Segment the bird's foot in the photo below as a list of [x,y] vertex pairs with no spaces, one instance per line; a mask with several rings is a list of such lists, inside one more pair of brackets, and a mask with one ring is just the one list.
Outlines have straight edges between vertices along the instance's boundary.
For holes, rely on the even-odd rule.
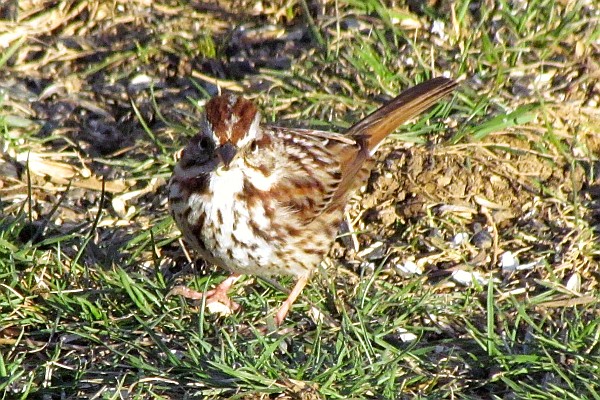
[[241,275],[233,274],[219,284],[216,288],[203,292],[196,291],[185,286],[179,285],[172,288],[168,294],[167,297],[174,295],[179,295],[192,300],[204,300],[207,307],[211,312],[226,314],[230,314],[240,308],[239,304],[232,300],[227,293],[231,287],[240,277]]

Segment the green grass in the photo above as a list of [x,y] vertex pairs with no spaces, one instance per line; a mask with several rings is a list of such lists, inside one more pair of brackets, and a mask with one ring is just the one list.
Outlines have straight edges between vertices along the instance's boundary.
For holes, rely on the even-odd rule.
[[[62,0],[19,10],[19,21],[0,20],[0,186],[0,389],[3,399],[24,398],[178,399],[182,398],[397,399],[419,398],[504,399],[600,399],[600,357],[598,156],[600,152],[597,77],[591,66],[598,62],[599,13],[593,2],[474,3],[464,1],[412,9],[404,2],[357,1],[317,2],[262,2],[262,9],[245,2],[212,6],[153,2],[153,9],[139,2],[118,3],[99,1],[76,5]],[[263,333],[286,294],[269,284],[248,276],[239,282],[230,293],[243,309],[227,317],[213,313],[192,301],[166,294],[179,283],[202,291],[223,279],[224,273],[187,257],[166,206],[166,185],[178,151],[194,132],[203,102],[216,88],[201,76],[215,76],[223,87],[242,92],[260,105],[265,121],[342,130],[408,86],[443,73],[463,81],[457,93],[400,130],[382,148],[370,183],[351,203],[348,214],[357,235],[360,257],[342,237],[325,263],[329,267],[315,275],[279,332]],[[470,241],[452,243],[459,234],[475,237],[477,224],[491,235],[490,245],[481,247]],[[509,250],[531,268],[504,272],[498,261]],[[456,270],[478,273],[483,279],[464,286],[451,277]],[[408,275],[399,268],[410,260],[424,273]],[[37,32],[29,22],[52,22],[51,31]],[[365,249],[381,243],[384,253],[370,257]],[[144,82],[147,75],[153,82],[136,89],[130,82]],[[289,288],[293,281],[282,277],[280,283]],[[277,27],[284,37],[262,27]],[[288,56],[289,64],[271,62]],[[302,38],[294,35],[305,25]]]

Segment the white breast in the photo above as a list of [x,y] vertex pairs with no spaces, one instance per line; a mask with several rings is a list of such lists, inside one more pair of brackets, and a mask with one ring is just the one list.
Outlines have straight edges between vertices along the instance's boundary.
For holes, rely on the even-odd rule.
[[[228,170],[220,170],[211,176],[209,188],[212,198],[207,202],[200,198],[205,214],[205,246],[213,253],[213,257],[222,261],[229,270],[240,273],[251,273],[256,274],[258,270],[273,262],[273,251],[272,244],[267,242],[261,237],[254,234],[250,226],[250,221],[253,220],[255,225],[261,228],[267,228],[269,224],[264,208],[260,206],[260,201],[252,210],[248,210],[246,203],[239,200],[239,195],[243,192],[244,175],[241,169],[233,166]],[[207,231],[215,232],[215,235],[207,235]],[[249,177],[250,183],[254,180]]]

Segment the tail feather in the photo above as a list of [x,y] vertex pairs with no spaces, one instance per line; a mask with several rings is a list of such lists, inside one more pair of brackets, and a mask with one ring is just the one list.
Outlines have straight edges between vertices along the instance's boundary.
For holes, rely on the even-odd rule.
[[372,154],[377,147],[383,140],[386,137],[402,124],[425,110],[431,106],[441,98],[453,91],[457,85],[456,81],[443,77],[439,77],[424,82],[406,90],[388,103],[376,111],[354,125],[347,132],[347,134],[354,135],[359,135],[366,140],[368,150]]
[[407,90],[376,111],[354,125],[345,133],[355,138],[356,142],[360,144],[359,148],[354,152],[348,151],[341,155],[342,178],[332,198],[331,205],[345,203],[348,193],[359,184],[368,171],[368,167],[365,163],[375,151],[381,142],[400,125],[428,108],[441,98],[453,91],[457,84],[454,80],[438,77],[422,83]]

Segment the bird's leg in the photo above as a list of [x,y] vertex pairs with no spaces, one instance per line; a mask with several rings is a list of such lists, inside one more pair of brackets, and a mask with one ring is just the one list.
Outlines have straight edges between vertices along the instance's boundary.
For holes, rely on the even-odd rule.
[[290,293],[287,299],[283,302],[281,306],[277,312],[275,318],[275,322],[277,326],[280,326],[285,318],[295,300],[296,300],[308,282],[309,277],[308,275],[299,278],[294,287]]
[[204,292],[199,292],[182,285],[173,287],[167,296],[178,295],[194,300],[200,300],[204,298],[207,304],[217,302],[221,303],[228,307],[233,311],[238,309],[239,305],[230,299],[227,293],[232,286],[242,276],[239,274],[232,274],[222,282],[215,288]]

